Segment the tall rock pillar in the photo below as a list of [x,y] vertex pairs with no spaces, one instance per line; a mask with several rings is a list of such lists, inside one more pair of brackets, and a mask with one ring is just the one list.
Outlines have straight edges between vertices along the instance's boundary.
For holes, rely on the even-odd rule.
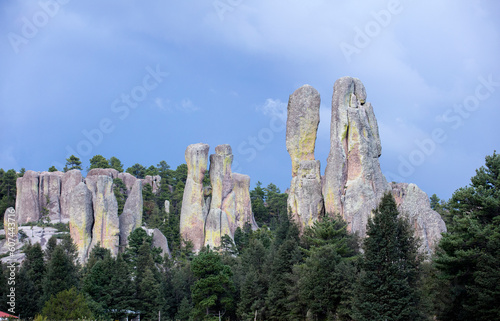
[[182,238],[193,242],[193,249],[196,253],[203,247],[204,239],[205,214],[203,212],[207,210],[205,204],[203,186],[203,179],[207,169],[209,145],[200,143],[187,146],[185,153],[185,157],[188,170],[181,211],[180,224],[180,231]]
[[314,88],[308,85],[304,85],[293,93],[289,98],[288,107],[286,137],[286,146],[292,162],[292,179],[287,203],[288,211],[299,224],[301,232],[305,226],[309,226],[320,217],[323,212],[323,201],[321,184],[320,161],[315,159],[314,154],[316,138],[320,115],[320,95]]
[[381,145],[377,123],[371,104],[366,102],[366,93],[365,88],[359,79],[348,77],[342,77],[335,82],[332,101],[332,110],[330,136],[330,151],[325,172],[323,184],[323,193],[326,213],[331,216],[339,214],[347,221],[349,230],[353,232],[359,232],[361,236],[365,236],[367,221],[378,204],[382,196],[391,189],[381,171],[378,159],[381,154]]

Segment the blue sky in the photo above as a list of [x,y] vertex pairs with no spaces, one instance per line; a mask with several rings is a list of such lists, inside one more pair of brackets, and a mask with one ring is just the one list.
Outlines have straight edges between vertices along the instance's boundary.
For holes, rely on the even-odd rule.
[[414,182],[430,195],[434,193],[447,200],[457,188],[467,185],[476,168],[484,164],[484,157],[500,149],[498,129],[500,89],[500,20],[500,2],[492,1],[320,1],[209,0],[205,1],[72,1],[66,0],[12,1],[0,3],[0,168],[46,170],[52,165],[61,168],[70,153],[78,153],[85,166],[93,155],[116,156],[128,167],[136,163],[150,166],[165,160],[174,168],[184,162],[184,151],[189,144],[201,142],[209,144],[213,153],[216,145],[227,143],[232,145],[235,163],[232,170],[250,175],[253,189],[257,181],[277,184],[283,191],[288,187],[291,177],[291,162],[285,146],[284,114],[289,95],[304,83],[314,86],[322,95],[321,118],[315,153],[324,170],[329,149],[330,112],[332,89],[335,80],[343,76],[357,77],[363,81],[378,120],[382,144],[381,168],[388,180]]

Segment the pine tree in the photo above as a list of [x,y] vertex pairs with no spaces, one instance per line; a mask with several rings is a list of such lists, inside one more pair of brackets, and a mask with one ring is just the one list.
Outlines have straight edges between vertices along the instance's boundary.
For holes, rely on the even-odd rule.
[[42,284],[45,272],[44,254],[39,243],[35,243],[34,245],[28,244],[24,251],[26,257],[20,269],[18,279],[17,290],[19,313],[24,318],[31,318],[41,311],[42,305],[41,299],[43,292],[43,288]]
[[498,267],[500,263],[500,155],[495,152],[490,156],[485,157],[485,165],[478,169],[469,186],[457,190],[448,203],[447,226],[448,232],[444,234],[440,242],[435,262],[439,272],[439,277],[448,281],[450,285],[449,296],[450,303],[447,307],[438,317],[442,320],[492,320],[500,318],[500,273]]
[[123,165],[119,159],[113,156],[108,161],[108,163],[109,167],[115,169],[119,172],[123,172]]
[[66,158],[66,163],[64,168],[63,171],[66,172],[70,170],[75,169],[82,170],[81,163],[80,159],[77,157],[73,155],[71,155],[67,160]]
[[364,253],[362,267],[362,272],[355,290],[354,311],[354,318],[361,321],[366,320],[374,321],[419,320],[424,319],[419,310],[419,293],[417,287],[419,279],[419,271],[420,259],[418,255],[418,245],[408,224],[405,220],[398,217],[399,214],[394,199],[391,194],[386,194],[382,199],[380,204],[374,211],[374,217],[368,221],[367,236],[363,243]]
[[74,320],[89,319],[93,317],[93,316],[83,295],[77,292],[76,288],[73,287],[69,289],[62,291],[51,297],[50,301],[47,301],[42,311],[42,315],[46,317],[50,320]]
[[64,246],[61,244],[56,246],[51,255],[50,259],[47,263],[47,268],[46,273],[42,282],[43,292],[43,302],[45,302],[58,293],[65,290],[78,286],[78,267],[75,263],[74,256],[66,251]]
[[100,155],[95,155],[89,160],[90,164],[89,171],[90,169],[101,168],[110,168],[109,162],[108,161],[104,156]]

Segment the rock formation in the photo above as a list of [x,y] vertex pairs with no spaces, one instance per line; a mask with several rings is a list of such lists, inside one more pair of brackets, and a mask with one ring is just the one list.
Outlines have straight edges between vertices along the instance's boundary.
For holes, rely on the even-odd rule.
[[[18,232],[18,228],[17,213],[13,207],[8,207],[4,213],[4,221],[3,223],[6,239],[10,239],[13,238],[17,240]],[[8,242],[6,242],[6,245],[9,246]]]
[[195,144],[189,146],[186,152],[186,160],[188,167],[188,177],[183,197],[181,216],[181,234],[184,239],[191,240],[194,246],[194,251],[198,252],[203,246],[220,247],[222,236],[227,235],[233,239],[235,230],[239,227],[243,228],[245,223],[250,223],[253,229],[257,228],[251,209],[251,204],[249,191],[250,179],[247,175],[232,173],[231,166],[233,159],[232,149],[228,144],[216,146],[215,154],[210,155],[210,176],[211,186],[203,186],[204,173],[206,170],[209,146],[205,144]]
[[194,251],[198,252],[204,245],[204,231],[206,211],[203,187],[203,181],[205,173],[207,169],[209,145],[200,143],[187,146],[185,153],[185,158],[188,170],[186,182],[183,197],[180,221],[180,227],[181,237],[186,240],[192,240]]
[[292,161],[292,177],[287,204],[289,213],[298,222],[301,229],[305,226],[308,226],[318,219],[323,212],[324,207],[322,193],[320,167],[320,160],[315,160],[314,153],[316,138],[320,115],[320,95],[314,88],[308,85],[304,85],[293,93],[289,98],[286,137],[286,145]]
[[120,227],[118,213],[118,206],[116,198],[113,192],[113,180],[111,176],[98,175],[86,178],[87,185],[92,193],[94,216],[94,223],[92,231],[92,239],[91,248],[95,246],[99,243],[103,247],[109,249],[113,255],[117,255],[119,247]]
[[70,229],[70,234],[78,249],[78,256],[81,262],[85,262],[88,256],[92,240],[92,229],[94,221],[93,209],[92,194],[85,183],[81,182],[73,188],[67,200],[68,207],[68,213],[70,217],[69,225]]
[[16,210],[18,217],[19,223],[23,224],[34,221],[38,221],[40,217],[39,192],[39,173],[29,170],[28,169],[23,176],[17,179],[16,186],[17,190],[16,203]]
[[365,237],[367,222],[382,196],[391,189],[381,171],[378,159],[381,154],[381,144],[373,108],[370,103],[366,102],[366,90],[359,79],[344,76],[335,82],[332,103],[332,110],[330,134],[330,153],[328,157],[323,184],[323,192],[326,214],[331,215],[340,214],[348,224],[348,229]]
[[446,230],[444,222],[439,215],[431,209],[427,195],[413,184],[389,184],[382,173],[378,159],[381,154],[381,145],[376,118],[371,104],[366,101],[366,91],[359,78],[343,77],[336,81],[333,92],[330,137],[330,150],[324,175],[322,179],[322,197],[318,194],[319,174],[319,161],[314,161],[314,145],[319,117],[319,94],[310,86],[302,86],[290,96],[288,107],[287,134],[287,149],[292,159],[292,181],[289,192],[288,203],[289,209],[302,228],[311,224],[321,214],[320,205],[323,200],[326,215],[333,216],[339,214],[345,219],[351,232],[356,232],[362,237],[366,237],[366,226],[368,219],[384,194],[390,192],[394,195],[400,212],[407,217],[415,229],[416,236],[422,240],[421,252],[430,253]]
[[61,213],[61,221],[64,222],[70,219],[69,209],[71,205],[69,199],[71,193],[74,187],[80,184],[79,183],[83,182],[83,178],[80,170],[74,169],[66,172],[62,178],[61,185],[61,193],[60,197]]
[[123,212],[119,215],[120,237],[120,246],[122,249],[128,245],[128,238],[130,234],[134,229],[139,228],[142,224],[143,199],[142,194],[142,182],[140,179],[136,179],[128,194],[127,198],[124,205]]
[[51,222],[61,222],[61,206],[60,202],[61,188],[61,181],[64,175],[64,173],[57,171],[53,172],[44,172],[40,173],[39,178],[39,202],[41,214],[43,216],[45,212],[49,217]]
[[409,220],[410,224],[414,229],[421,242],[420,247],[420,252],[430,254],[437,245],[442,233],[446,231],[446,227],[444,222],[438,213],[431,209],[428,195],[414,184],[402,183],[391,183],[392,193],[398,206],[399,212]]
[[152,192],[155,194],[159,193],[160,187],[161,176],[157,175],[153,176],[148,175],[143,179],[142,180],[143,186],[148,185],[150,185],[152,188]]
[[171,259],[171,255],[167,240],[163,233],[158,229],[156,227],[153,231],[152,236],[153,234],[152,245],[153,247],[157,247],[162,249],[162,254],[163,258],[166,254]]

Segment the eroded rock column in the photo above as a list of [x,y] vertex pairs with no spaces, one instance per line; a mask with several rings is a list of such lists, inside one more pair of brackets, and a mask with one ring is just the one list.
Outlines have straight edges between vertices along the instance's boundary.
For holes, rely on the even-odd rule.
[[205,218],[203,213],[205,205],[203,186],[203,179],[207,169],[209,145],[200,143],[187,146],[185,153],[185,157],[188,170],[181,211],[180,224],[180,231],[182,238],[193,242],[193,250],[197,252],[203,247],[204,239],[204,234]]
[[347,221],[349,230],[353,232],[359,232],[363,238],[366,233],[366,223],[384,193],[390,191],[390,187],[381,171],[378,159],[381,154],[381,145],[377,123],[371,104],[366,102],[366,91],[360,80],[352,77],[342,77],[335,82],[332,101],[332,110],[330,136],[330,149],[322,188],[323,192],[326,213],[331,216],[339,214]]
[[316,138],[320,115],[320,95],[314,88],[308,85],[304,85],[293,93],[289,98],[288,107],[286,138],[286,145],[292,161],[292,179],[287,203],[289,212],[299,224],[299,227],[302,231],[304,227],[309,226],[320,217],[323,211],[323,201],[321,185],[320,163],[319,160],[315,160],[314,154]]
[[16,210],[19,224],[25,224],[29,222],[35,222],[39,220],[40,216],[39,193],[39,173],[29,170],[28,169],[23,176],[17,179],[16,184],[17,193],[16,196]]
[[87,187],[85,183],[81,182],[73,188],[67,199],[69,207],[67,209],[70,218],[69,222],[70,234],[78,250],[78,257],[81,263],[86,262],[92,241],[92,230],[94,219],[93,213],[92,192]]

